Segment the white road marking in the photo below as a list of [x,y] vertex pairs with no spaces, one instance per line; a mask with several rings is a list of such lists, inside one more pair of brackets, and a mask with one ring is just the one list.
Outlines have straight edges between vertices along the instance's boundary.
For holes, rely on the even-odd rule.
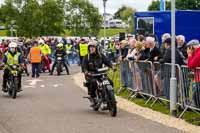
[[34,79],[32,80],[28,80],[25,82],[30,82],[29,85],[32,86],[36,85],[38,81],[39,82],[43,81],[38,79]]
[[42,88],[43,88],[46,86],[44,85],[39,86]]
[[53,87],[58,88],[56,87],[63,86],[63,84],[62,84],[54,84]]
[[35,86],[31,86],[25,85],[27,86],[23,86],[23,88],[35,88]]

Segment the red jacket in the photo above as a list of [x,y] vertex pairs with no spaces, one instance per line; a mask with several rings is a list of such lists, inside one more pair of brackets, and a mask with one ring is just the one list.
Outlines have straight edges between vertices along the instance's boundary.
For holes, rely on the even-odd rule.
[[194,69],[195,82],[200,82],[200,69],[195,69],[196,67],[200,67],[200,48],[198,48],[192,56],[188,56],[188,65],[187,63],[188,68],[193,69]]
[[192,56],[188,56],[188,65],[187,63],[188,67],[188,68],[193,69],[197,67],[200,67],[200,48],[198,48]]

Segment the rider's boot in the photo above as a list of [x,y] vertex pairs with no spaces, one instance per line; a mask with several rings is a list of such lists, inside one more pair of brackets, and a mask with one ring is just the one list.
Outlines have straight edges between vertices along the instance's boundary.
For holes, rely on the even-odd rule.
[[23,91],[21,85],[21,79],[19,79],[18,89],[18,93],[19,92]]
[[70,75],[69,71],[67,71],[67,75]]
[[7,92],[8,91],[6,87],[6,81],[3,81],[2,90],[3,92]]
[[51,71],[50,70],[49,75],[53,75],[53,71]]
[[91,105],[89,106],[94,107],[97,105],[97,101],[96,97],[91,97],[90,102],[91,100]]

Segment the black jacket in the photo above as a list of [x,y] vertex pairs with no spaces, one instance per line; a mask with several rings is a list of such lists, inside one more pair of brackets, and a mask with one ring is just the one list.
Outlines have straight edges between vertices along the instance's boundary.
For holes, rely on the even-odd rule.
[[144,51],[145,59],[145,60],[150,58],[150,49],[148,48],[146,48],[142,51]]
[[186,45],[188,44],[184,43],[182,47],[178,47],[178,50],[182,53],[185,58],[187,58],[187,46]]
[[58,48],[55,52],[54,56],[56,57],[54,58],[61,57],[64,59],[64,57],[66,54],[66,53],[65,49],[61,50],[58,50]]
[[[162,56],[164,57],[159,60],[160,63],[171,63],[171,48],[167,49],[166,48],[164,55]],[[178,50],[179,49],[176,49],[175,54],[175,63],[181,65],[183,65],[184,64],[183,59],[180,54]]]
[[85,56],[83,60],[83,68],[84,72],[97,72],[97,68],[98,69],[103,67],[103,63],[104,64],[109,67],[112,67],[112,65],[110,61],[102,54],[93,54],[95,55],[91,54],[89,54]]
[[129,49],[126,47],[122,49],[120,49],[120,56],[122,56],[122,59],[126,58],[128,54]]
[[159,56],[160,54],[160,50],[156,47],[155,47],[150,51],[149,58],[148,60],[153,62],[155,57]]

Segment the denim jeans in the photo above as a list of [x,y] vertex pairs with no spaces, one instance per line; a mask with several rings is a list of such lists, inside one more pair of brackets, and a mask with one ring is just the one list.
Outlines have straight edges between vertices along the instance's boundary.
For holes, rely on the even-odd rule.
[[200,83],[193,83],[192,86],[192,97],[193,103],[195,107],[200,108]]
[[128,82],[129,84],[128,80],[129,82],[129,77],[128,68],[129,70],[128,66],[129,68],[128,63],[129,62],[123,61],[121,63],[121,78],[122,84],[124,87],[128,87]]
[[39,77],[40,67],[40,63],[32,63],[32,77],[36,77],[35,76]]

